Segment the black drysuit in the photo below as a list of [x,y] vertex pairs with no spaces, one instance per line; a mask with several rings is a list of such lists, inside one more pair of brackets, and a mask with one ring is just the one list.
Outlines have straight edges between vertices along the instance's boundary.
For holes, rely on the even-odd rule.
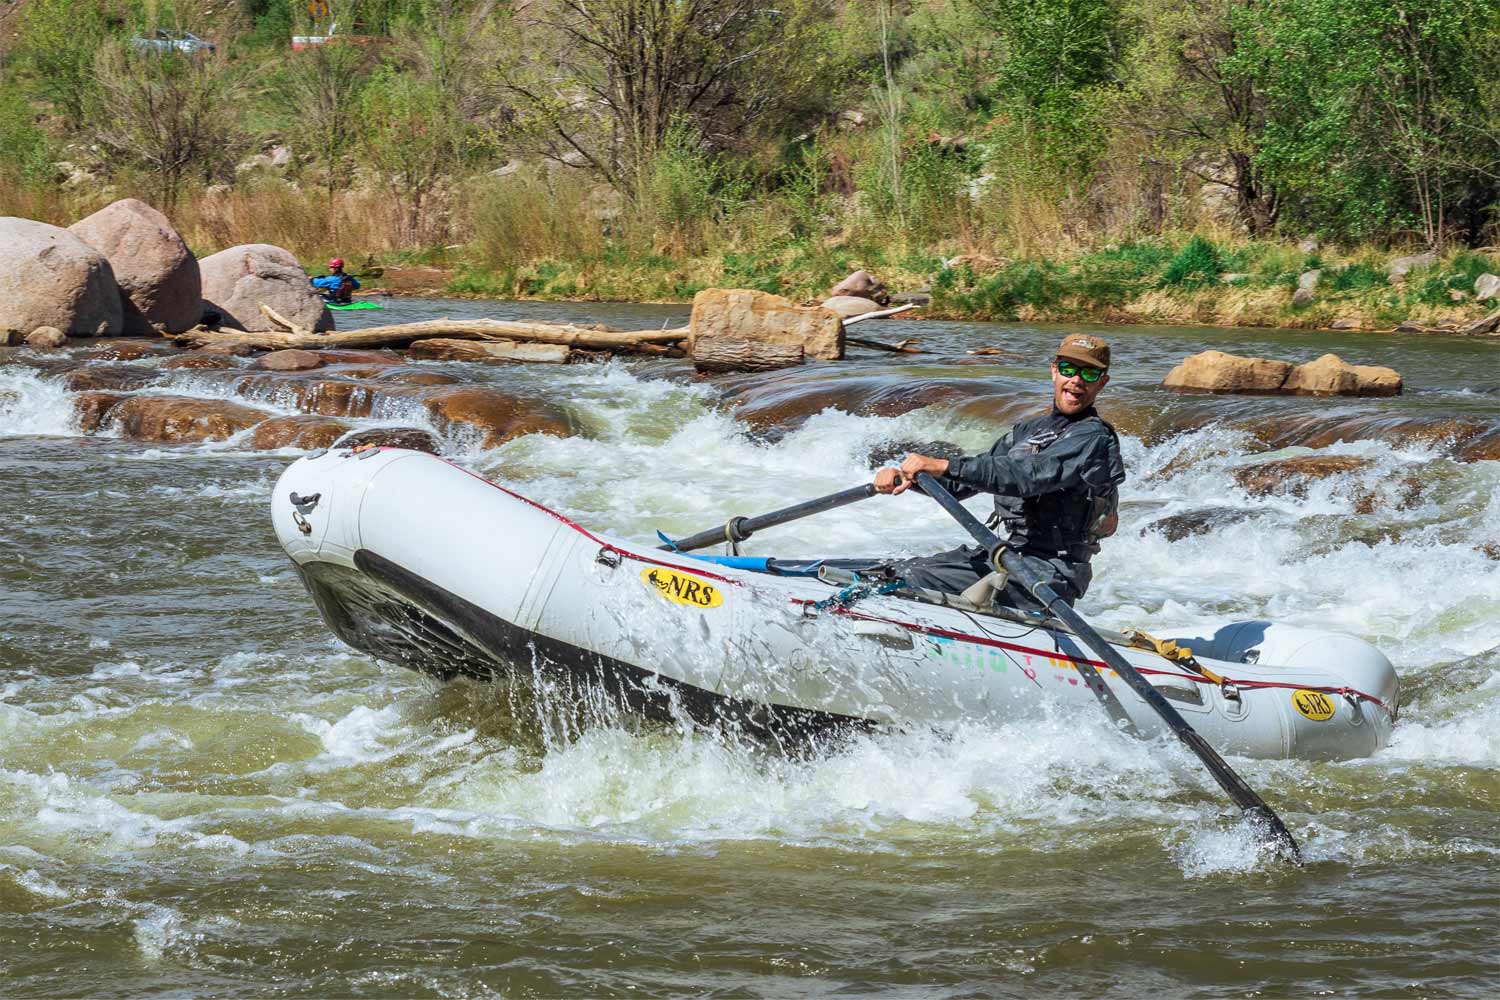
[[[1056,410],[1018,423],[986,453],[954,460],[940,482],[961,499],[983,492],[995,494],[995,511],[990,524],[1069,605],[1085,594],[1092,577],[1090,559],[1099,549],[1099,538],[1112,534],[1118,505],[1118,485],[1126,478],[1118,440],[1113,429],[1091,408],[1072,418]],[[958,594],[991,571],[985,551],[970,545],[895,565],[911,586]],[[996,597],[997,603],[1028,610],[1042,610],[1039,602],[1016,581],[1011,581]]]

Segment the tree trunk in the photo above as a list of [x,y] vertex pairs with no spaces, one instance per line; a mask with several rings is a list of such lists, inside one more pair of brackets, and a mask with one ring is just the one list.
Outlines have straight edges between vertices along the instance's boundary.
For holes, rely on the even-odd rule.
[[265,349],[301,348],[306,349],[404,347],[414,341],[433,338],[449,338],[475,340],[516,340],[592,349],[632,351],[646,345],[669,345],[688,338],[688,330],[684,328],[641,331],[612,331],[571,325],[491,320],[439,320],[377,327],[327,334],[304,332],[262,332],[254,333],[219,331],[199,327],[176,336],[177,343],[188,346],[231,345]]

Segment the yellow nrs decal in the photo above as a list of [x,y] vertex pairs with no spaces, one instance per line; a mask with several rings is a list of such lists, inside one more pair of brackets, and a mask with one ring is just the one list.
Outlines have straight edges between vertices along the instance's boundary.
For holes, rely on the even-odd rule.
[[682,572],[661,567],[651,567],[641,572],[641,578],[659,594],[672,602],[703,609],[720,607],[723,602],[723,592],[717,585]]
[[1312,721],[1324,721],[1335,715],[1336,705],[1333,699],[1325,693],[1313,690],[1302,689],[1294,692],[1292,696],[1292,703],[1300,714]]

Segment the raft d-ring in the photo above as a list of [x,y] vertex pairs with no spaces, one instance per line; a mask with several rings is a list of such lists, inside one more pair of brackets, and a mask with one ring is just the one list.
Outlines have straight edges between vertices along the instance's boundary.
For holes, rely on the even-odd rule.
[[292,517],[299,531],[305,536],[311,535],[312,527],[309,521],[298,511],[295,508],[292,513]]

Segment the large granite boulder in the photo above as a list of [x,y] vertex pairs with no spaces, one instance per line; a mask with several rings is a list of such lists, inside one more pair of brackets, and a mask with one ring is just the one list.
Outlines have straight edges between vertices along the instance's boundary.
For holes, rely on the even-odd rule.
[[844,320],[879,310],[880,306],[871,299],[854,296],[843,295],[830,297],[822,301],[822,307],[838,313]]
[[801,308],[783,297],[753,289],[704,289],[695,296],[690,323],[695,359],[700,352],[700,340],[749,345],[753,348],[782,349],[799,352],[803,358],[830,360],[842,359],[844,352],[843,320],[838,313],[818,306]]
[[869,299],[880,304],[889,303],[889,295],[885,284],[868,271],[862,269],[854,272],[834,286],[829,293],[829,297],[849,296]]
[[104,255],[112,268],[120,293],[125,334],[133,335],[182,332],[197,324],[202,314],[202,292],[198,261],[164,215],[138,199],[119,200],[69,227],[70,231]]
[[268,332],[280,329],[259,310],[262,303],[296,325],[317,331],[334,329],[333,316],[310,284],[307,276],[291,253],[281,248],[264,244],[249,244],[230,248],[200,260],[203,303],[221,313],[221,327],[252,332]]
[[1403,377],[1396,370],[1382,366],[1359,366],[1349,365],[1336,355],[1330,353],[1293,369],[1281,389],[1283,393],[1302,395],[1396,396],[1402,392]]
[[1288,362],[1237,356],[1214,350],[1209,350],[1185,359],[1170,371],[1163,383],[1164,387],[1181,391],[1250,394],[1279,392],[1294,366]]
[[51,327],[73,336],[117,335],[122,332],[123,320],[120,295],[110,264],[104,255],[68,230],[27,219],[0,217],[0,331],[14,331],[22,337],[41,327]]

